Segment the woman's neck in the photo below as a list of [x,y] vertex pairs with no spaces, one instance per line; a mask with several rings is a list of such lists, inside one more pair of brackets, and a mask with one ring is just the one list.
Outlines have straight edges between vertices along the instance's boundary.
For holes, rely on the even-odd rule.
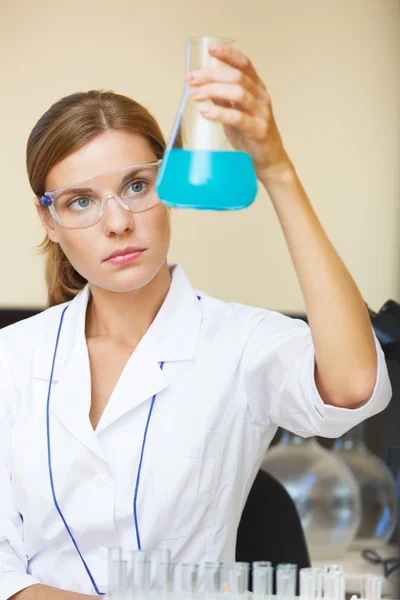
[[136,347],[150,326],[164,301],[171,285],[171,277],[167,262],[163,266],[154,278],[142,288],[132,292],[122,293],[111,292],[91,284],[92,298],[88,306],[86,316],[86,338],[107,337],[123,343],[134,348]]

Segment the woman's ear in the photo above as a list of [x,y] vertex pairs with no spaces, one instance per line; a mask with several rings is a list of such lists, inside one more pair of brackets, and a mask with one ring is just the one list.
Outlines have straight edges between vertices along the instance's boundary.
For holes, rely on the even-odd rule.
[[42,206],[38,197],[35,197],[34,200],[35,207],[43,227],[46,231],[48,237],[52,242],[58,243],[58,236],[57,231],[54,225],[54,220],[51,215],[48,209]]

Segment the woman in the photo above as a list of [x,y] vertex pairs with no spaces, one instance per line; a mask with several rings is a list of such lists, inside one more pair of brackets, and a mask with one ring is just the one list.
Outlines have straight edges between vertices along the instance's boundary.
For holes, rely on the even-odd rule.
[[127,98],[110,93],[90,92],[66,97],[49,109],[34,127],[27,145],[27,166],[38,212],[46,232],[47,278],[50,308],[36,317],[1,330],[0,406],[1,448],[0,558],[6,573],[0,581],[0,597],[19,600],[80,599],[105,585],[107,547],[116,546],[132,549],[170,548],[175,561],[234,560],[236,532],[241,513],[263,456],[278,426],[309,436],[335,437],[388,405],[391,391],[382,351],[373,334],[363,299],[315,216],[281,140],[266,89],[248,59],[237,49],[215,46],[209,51],[228,66],[192,73],[189,79],[194,100],[214,99],[217,103],[201,110],[207,118],[221,122],[232,137],[239,132],[278,215],[304,296],[310,325],[267,310],[226,303],[194,291],[181,268],[166,263],[170,237],[169,211],[158,199],[154,184],[165,144],[158,125],[143,107]]

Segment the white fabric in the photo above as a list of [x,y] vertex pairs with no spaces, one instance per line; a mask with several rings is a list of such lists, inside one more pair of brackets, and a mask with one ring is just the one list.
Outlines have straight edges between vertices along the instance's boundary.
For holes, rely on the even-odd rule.
[[[157,395],[146,443],[138,499],[138,519],[143,550],[171,547],[174,559],[196,562],[222,560],[228,563],[234,560],[236,533],[241,513],[264,454],[279,425],[304,436],[317,435],[336,438],[357,423],[384,409],[390,400],[391,390],[383,354],[377,342],[379,369],[375,390],[369,402],[355,411],[325,406],[314,384],[314,351],[308,325],[275,312],[220,301],[202,293],[200,302],[179,265],[173,271],[172,287],[156,318],[125,367],[95,432],[88,419],[92,392],[84,324],[90,288],[86,287],[70,304],[66,312],[55,367],[50,416],[53,475],[58,502],[99,587],[107,584],[106,546],[137,549],[132,513],[133,499],[141,445],[152,396]],[[46,435],[46,400],[55,342],[63,304],[0,331],[0,561],[4,562],[6,574],[0,581],[0,599],[5,599],[29,585],[39,582],[61,588],[91,594],[91,582],[54,506],[49,480]],[[164,371],[160,371],[159,361],[165,361]]]

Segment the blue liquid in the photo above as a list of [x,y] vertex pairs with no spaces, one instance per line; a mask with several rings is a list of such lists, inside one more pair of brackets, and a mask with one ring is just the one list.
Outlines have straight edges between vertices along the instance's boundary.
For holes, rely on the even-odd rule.
[[173,149],[165,154],[161,166],[157,182],[157,189],[160,199],[166,204],[171,207],[207,210],[236,210],[248,207],[254,201],[257,191],[257,182],[251,158],[247,153],[226,151],[193,151],[178,149]]

